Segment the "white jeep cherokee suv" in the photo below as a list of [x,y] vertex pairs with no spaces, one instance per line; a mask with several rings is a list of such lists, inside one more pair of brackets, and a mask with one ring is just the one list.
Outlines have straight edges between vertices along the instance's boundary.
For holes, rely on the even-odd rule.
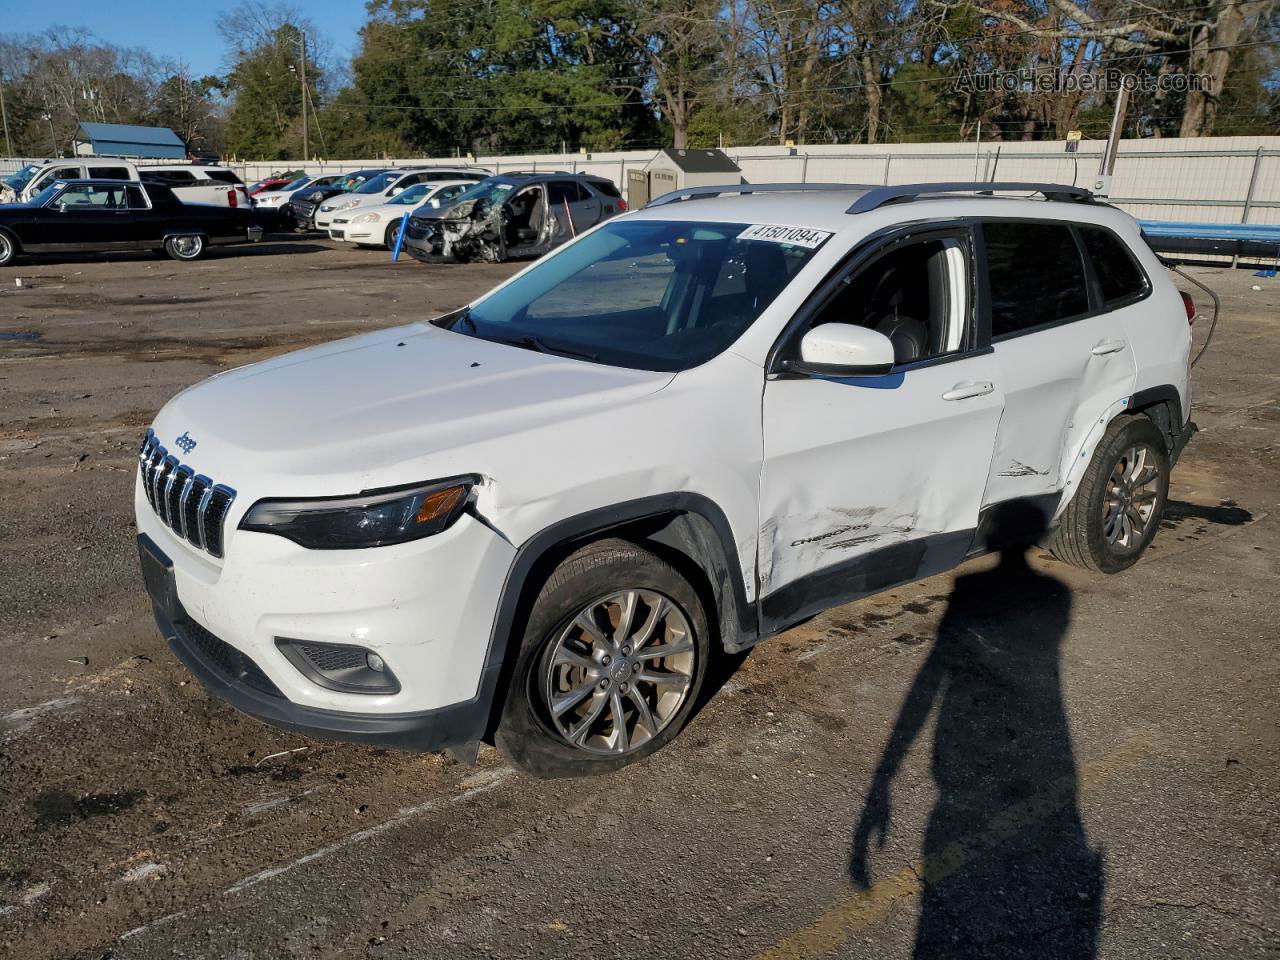
[[412,749],[473,748],[491,735],[515,764],[540,776],[609,771],[661,748],[690,717],[711,656],[744,649],[826,608],[937,573],[977,554],[1043,536],[1060,559],[1109,574],[1133,565],[1158,529],[1172,465],[1189,435],[1188,309],[1131,218],[1072,187],[1029,184],[928,184],[887,187],[764,185],[685,189],[592,229],[454,314],[293,353],[218,375],[170,400],[143,441],[135,497],[142,567],[160,627],[177,654],[211,692],[259,719],[303,732]]

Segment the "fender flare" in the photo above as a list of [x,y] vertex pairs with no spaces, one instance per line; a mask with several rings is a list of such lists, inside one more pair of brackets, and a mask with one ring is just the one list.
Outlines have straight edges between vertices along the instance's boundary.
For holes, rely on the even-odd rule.
[[1167,415],[1150,416],[1166,439],[1167,447],[1171,460],[1175,460],[1186,440],[1185,425],[1181,423],[1181,396],[1176,387],[1169,383],[1141,390],[1112,404],[1099,416],[1071,455],[1070,464],[1065,472],[1062,496],[1053,517],[1055,521],[1067,507],[1084,472],[1091,461],[1098,444],[1113,420],[1120,416],[1140,414],[1164,406],[1168,411]]
[[647,539],[680,551],[701,566],[715,596],[722,644],[731,653],[754,645],[760,636],[756,605],[747,598],[740,560],[726,515],[715,502],[700,494],[681,492],[643,497],[561,519],[528,538],[516,551],[498,599],[477,697],[490,717],[486,734],[495,728],[521,637],[515,626],[534,598],[531,588],[541,563],[568,547],[626,525],[651,519],[659,526]]

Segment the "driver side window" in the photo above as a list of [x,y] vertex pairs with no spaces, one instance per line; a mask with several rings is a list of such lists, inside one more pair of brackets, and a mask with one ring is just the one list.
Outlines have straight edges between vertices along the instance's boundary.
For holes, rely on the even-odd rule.
[[840,287],[814,318],[811,327],[834,322],[864,326],[883,334],[893,343],[895,365],[908,364],[964,350],[970,312],[968,248],[958,236],[894,242],[871,261],[848,273],[840,282]]
[[56,202],[61,207],[69,208],[114,209],[123,209],[127,208],[125,186],[122,182],[119,186],[111,186],[96,184],[75,184],[64,190],[58,197]]

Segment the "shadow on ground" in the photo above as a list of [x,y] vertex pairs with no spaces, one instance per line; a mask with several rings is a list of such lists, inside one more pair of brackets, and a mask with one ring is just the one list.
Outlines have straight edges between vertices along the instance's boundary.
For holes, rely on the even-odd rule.
[[[853,837],[849,874],[856,885],[872,886],[873,848],[883,844],[893,818],[893,782],[906,756],[936,710],[931,770],[938,794],[924,836],[920,877],[923,885],[914,956],[917,960],[964,957],[1089,958],[1096,956],[1105,870],[1102,856],[1089,846],[1078,807],[1077,769],[1059,676],[1060,647],[1070,619],[1071,593],[1061,580],[1028,567],[1025,548],[1003,549],[997,568],[958,577],[928,657],[906,696],[875,773]],[[1002,521],[1015,526],[1026,518],[1007,516]]]

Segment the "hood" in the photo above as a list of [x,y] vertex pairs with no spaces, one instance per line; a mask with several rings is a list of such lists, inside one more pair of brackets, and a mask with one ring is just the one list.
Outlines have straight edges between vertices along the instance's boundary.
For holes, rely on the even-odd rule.
[[526,350],[455,333],[426,324],[414,324],[307,349],[220,374],[177,395],[158,415],[154,430],[169,449],[183,433],[197,442],[181,459],[187,465],[246,494],[263,487],[256,495],[303,495],[339,494],[483,469],[476,449],[505,436],[593,414],[663,389],[675,375],[618,368]]

